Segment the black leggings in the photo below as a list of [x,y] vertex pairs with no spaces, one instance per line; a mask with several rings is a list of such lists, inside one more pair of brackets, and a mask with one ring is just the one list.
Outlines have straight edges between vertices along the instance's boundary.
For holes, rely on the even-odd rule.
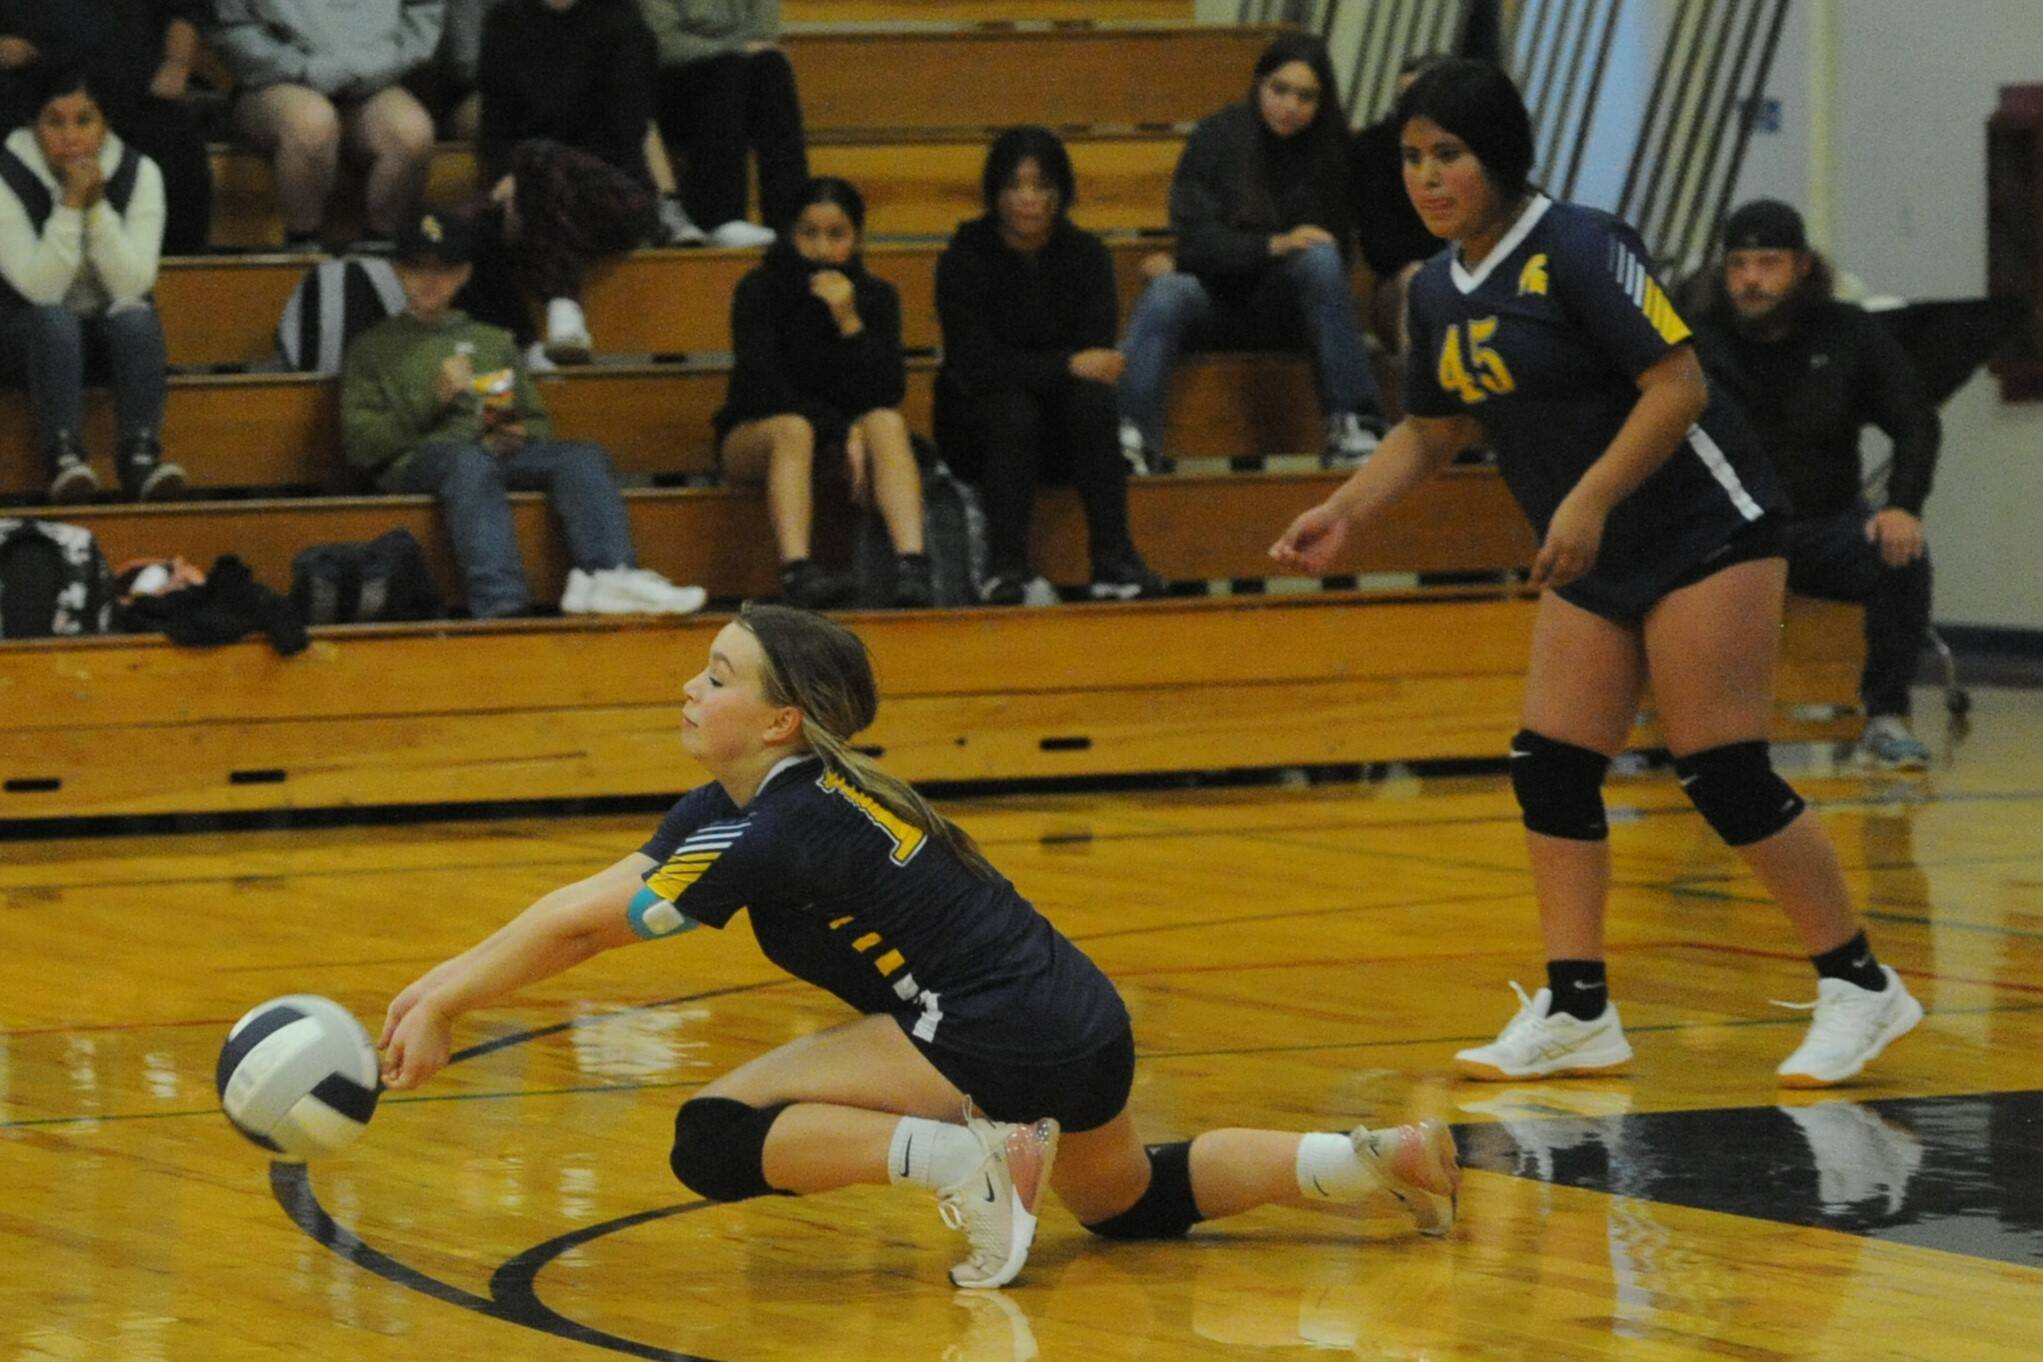
[[687,157],[681,180],[681,200],[691,220],[708,230],[746,215],[746,151],[757,154],[762,223],[777,230],[785,230],[808,174],[801,110],[791,65],[782,52],[728,53],[660,71],[657,121],[670,155]]
[[1067,480],[1076,488],[1084,508],[1091,559],[1095,569],[1124,555],[1130,547],[1127,506],[1127,466],[1119,451],[1115,391],[1108,385],[1072,377],[1043,394],[1015,389],[969,395],[948,391],[941,395],[937,424],[938,446],[951,469],[981,488],[988,525],[990,570],[993,574],[1027,575],[1030,525],[1039,481]]

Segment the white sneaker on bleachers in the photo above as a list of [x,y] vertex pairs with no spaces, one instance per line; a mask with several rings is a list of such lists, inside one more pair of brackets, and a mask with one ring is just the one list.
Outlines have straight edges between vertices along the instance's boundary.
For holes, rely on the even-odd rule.
[[701,586],[674,584],[659,574],[646,569],[619,567],[589,571],[577,568],[570,571],[560,605],[563,614],[690,614],[701,609],[708,596]]
[[664,244],[672,246],[701,246],[707,241],[707,234],[691,220],[679,200],[672,197],[663,197],[659,209],[659,218]]
[[772,229],[741,219],[735,219],[708,230],[705,243],[711,247],[723,249],[738,249],[761,248],[772,245],[778,236]]
[[552,298],[547,302],[547,330],[543,348],[546,358],[558,365],[581,365],[589,362],[593,352],[593,343],[583,310],[578,302],[567,298]]
[[1607,1003],[1600,1017],[1586,1022],[1564,1012],[1551,1011],[1551,990],[1543,988],[1529,998],[1515,980],[1510,985],[1521,1001],[1521,1008],[1492,1044],[1461,1050],[1454,1056],[1457,1069],[1463,1077],[1492,1081],[1570,1074],[1595,1074],[1614,1069],[1631,1060],[1633,1052],[1625,1037],[1615,1004]]

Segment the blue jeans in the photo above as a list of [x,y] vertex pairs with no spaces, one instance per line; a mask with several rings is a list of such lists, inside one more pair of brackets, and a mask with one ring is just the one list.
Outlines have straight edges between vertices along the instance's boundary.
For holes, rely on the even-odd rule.
[[636,566],[627,513],[607,455],[601,447],[582,442],[530,441],[509,457],[499,457],[481,444],[437,443],[423,446],[398,466],[392,480],[394,491],[435,494],[440,500],[446,529],[465,579],[469,611],[475,618],[496,618],[520,614],[531,602],[507,496],[508,491],[544,491],[562,524],[573,566],[587,570]]
[[1381,402],[1344,262],[1334,246],[1321,244],[1287,255],[1238,288],[1218,288],[1189,273],[1169,273],[1150,282],[1134,308],[1125,345],[1126,367],[1119,389],[1121,416],[1137,426],[1151,452],[1162,453],[1172,370],[1180,349],[1231,346],[1250,348],[1295,348],[1301,341],[1313,357],[1317,390],[1323,414],[1381,415]]
[[48,451],[60,433],[82,434],[84,392],[90,356],[95,373],[103,366],[111,377],[120,439],[157,435],[161,428],[167,388],[167,355],[160,319],[151,305],[135,306],[89,319],[60,304],[20,307],[6,315],[0,330],[0,376],[28,387],[38,449]]

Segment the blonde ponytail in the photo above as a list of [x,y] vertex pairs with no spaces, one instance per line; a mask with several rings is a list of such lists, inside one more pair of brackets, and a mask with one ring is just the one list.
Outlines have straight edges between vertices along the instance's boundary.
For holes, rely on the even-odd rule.
[[769,702],[801,710],[804,738],[830,771],[865,792],[899,818],[935,838],[981,879],[998,879],[998,873],[971,836],[936,810],[910,783],[886,771],[850,744],[851,737],[871,724],[877,712],[878,697],[868,650],[855,633],[822,616],[786,607],[747,604],[737,622],[759,641],[765,660],[764,691]]

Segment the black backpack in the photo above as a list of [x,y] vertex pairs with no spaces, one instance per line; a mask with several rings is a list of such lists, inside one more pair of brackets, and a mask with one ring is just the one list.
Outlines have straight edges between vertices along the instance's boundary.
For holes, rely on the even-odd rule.
[[428,567],[422,546],[408,531],[394,528],[371,542],[321,545],[303,550],[293,559],[291,599],[307,625],[433,619],[442,615],[445,607]]
[[0,638],[28,638],[105,633],[110,629],[114,596],[113,575],[91,531],[78,525],[30,519],[0,519]]
[[[985,516],[976,490],[953,474],[936,454],[933,446],[918,436],[913,439],[921,470],[925,550],[930,558],[934,603],[939,606],[975,606],[988,568],[988,542]],[[897,561],[883,519],[875,508],[862,514],[853,551],[853,570],[860,607],[882,608],[892,602]]]
[[278,352],[287,369],[310,373],[339,373],[346,347],[358,334],[406,308],[405,297],[391,262],[386,258],[367,256],[328,259],[306,270],[287,302],[277,328]]

